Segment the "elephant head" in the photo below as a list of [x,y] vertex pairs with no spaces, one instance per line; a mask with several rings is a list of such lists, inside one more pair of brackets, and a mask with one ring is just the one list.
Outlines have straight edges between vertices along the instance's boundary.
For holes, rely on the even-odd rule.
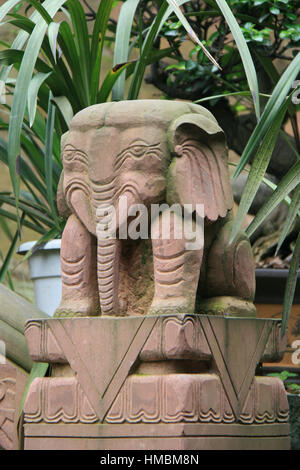
[[[233,203],[226,158],[227,152],[223,134],[212,114],[201,106],[180,102],[152,100],[142,100],[111,103],[92,106],[78,113],[72,120],[69,132],[64,137],[62,144],[63,165],[64,169],[59,194],[59,207],[62,215],[73,212],[90,233],[96,236],[99,219],[97,212],[99,205],[108,204],[114,206],[118,216],[119,224],[126,223],[129,214],[122,212],[119,202],[121,196],[127,196],[128,205],[142,203],[148,207],[154,203],[168,202],[170,204],[191,204],[194,210],[197,204],[203,204],[206,220],[212,222],[225,216],[232,207]],[[98,281],[102,313],[117,312],[119,307],[117,293],[119,240],[98,240]]]

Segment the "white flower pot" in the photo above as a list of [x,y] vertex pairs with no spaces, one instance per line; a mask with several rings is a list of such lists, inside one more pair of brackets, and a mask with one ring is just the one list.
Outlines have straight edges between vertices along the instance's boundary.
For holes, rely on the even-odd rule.
[[[61,240],[53,240],[45,244],[43,248],[39,249],[32,255],[28,259],[29,263],[30,277],[33,280],[36,306],[50,316],[53,316],[55,310],[60,303],[62,290],[61,281],[60,252]],[[17,251],[18,254],[25,254],[33,247],[36,242],[26,242],[19,247]]]

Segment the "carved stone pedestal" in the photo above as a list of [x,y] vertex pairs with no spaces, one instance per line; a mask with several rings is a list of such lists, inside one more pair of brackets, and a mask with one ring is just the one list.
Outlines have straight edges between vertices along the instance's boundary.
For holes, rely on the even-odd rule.
[[37,320],[29,321],[26,326],[26,336],[31,356],[35,361],[50,362],[52,366],[52,377],[34,379],[25,404],[25,449],[146,449],[190,449],[289,449],[288,402],[282,382],[278,378],[256,376],[255,371],[260,361],[279,361],[283,348],[280,339],[278,320],[269,320],[176,314],[176,315],[119,318],[107,317]]
[[18,450],[19,446],[17,427],[19,415],[19,407],[28,376],[27,372],[16,364],[0,355],[0,450]]

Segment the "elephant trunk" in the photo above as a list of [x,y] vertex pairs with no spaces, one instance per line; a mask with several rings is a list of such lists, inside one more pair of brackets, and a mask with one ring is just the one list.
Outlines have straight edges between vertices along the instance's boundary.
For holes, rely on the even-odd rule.
[[120,241],[116,239],[98,239],[97,258],[98,273],[97,271],[98,281],[98,286],[100,299],[101,311],[102,315],[117,314],[119,313],[119,301],[118,297],[119,275],[120,244]]
[[[98,285],[101,309],[102,315],[117,315],[121,312],[119,297],[119,280],[121,244],[119,238],[119,230],[127,225],[128,213],[128,208],[133,204],[137,202],[137,197],[131,192],[127,191],[123,193],[121,201],[119,197],[115,213],[116,219],[116,238],[108,238],[98,237],[97,259],[98,279]],[[127,204],[124,205],[124,197],[125,195]]]

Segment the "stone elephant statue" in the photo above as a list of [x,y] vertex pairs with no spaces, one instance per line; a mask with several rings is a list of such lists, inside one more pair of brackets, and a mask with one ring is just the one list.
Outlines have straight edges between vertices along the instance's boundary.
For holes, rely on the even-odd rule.
[[[58,207],[61,215],[68,218],[62,239],[61,258],[63,288],[61,304],[54,315],[120,315],[126,313],[126,303],[119,298],[120,270],[120,257],[124,255],[122,245],[127,242],[120,234],[122,226],[127,228],[132,218],[119,202],[126,196],[127,206],[140,205],[149,209],[154,205],[164,204],[155,219],[150,221],[149,233],[157,235],[152,238],[152,256],[153,298],[147,312],[153,314],[177,312],[190,313],[206,313],[254,316],[256,311],[252,302],[255,290],[254,267],[250,245],[246,235],[241,232],[230,245],[233,200],[227,164],[227,149],[223,132],[210,112],[200,106],[191,103],[157,100],[140,100],[108,103],[91,106],[80,112],[72,119],[69,132],[64,135],[62,141],[63,170],[58,191]],[[189,208],[192,227],[202,235],[203,244],[192,250],[184,233],[179,238],[175,236],[175,225],[183,224],[183,215],[169,208],[173,205]],[[97,227],[103,218],[98,212],[98,207],[112,207],[117,215],[114,238],[97,237]],[[202,224],[197,224],[195,214],[199,206],[204,208]],[[163,231],[164,222],[170,225],[170,237],[165,237]],[[130,251],[139,243],[132,239]],[[130,269],[131,261],[124,264]]]

